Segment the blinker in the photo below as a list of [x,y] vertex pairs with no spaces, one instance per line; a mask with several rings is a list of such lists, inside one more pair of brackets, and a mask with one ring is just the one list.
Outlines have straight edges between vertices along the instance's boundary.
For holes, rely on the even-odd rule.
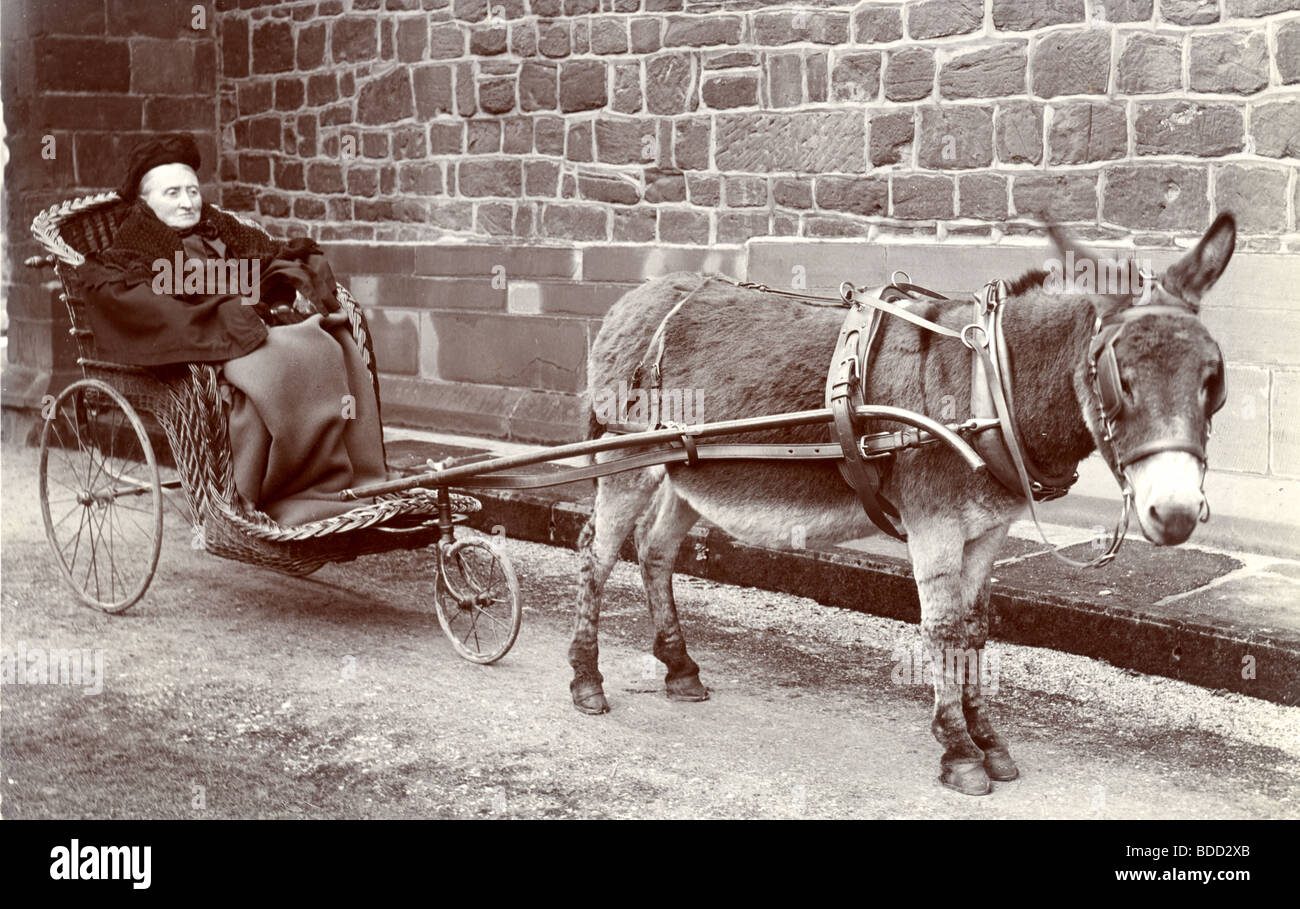
[[[1169,314],[1192,315],[1191,309],[1169,304],[1145,304],[1128,308],[1113,316],[1098,320],[1098,326],[1090,343],[1089,354],[1091,369],[1102,411],[1107,420],[1112,422],[1120,417],[1124,407],[1123,388],[1118,364],[1114,351],[1114,345],[1126,324],[1143,316],[1155,314]],[[1227,392],[1221,380],[1216,386],[1214,403],[1210,414],[1222,407]]]

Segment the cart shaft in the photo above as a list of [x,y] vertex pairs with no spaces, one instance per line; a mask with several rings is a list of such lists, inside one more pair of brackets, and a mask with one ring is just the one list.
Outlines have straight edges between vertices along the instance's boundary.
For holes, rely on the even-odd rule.
[[[338,497],[346,501],[421,487],[443,487],[452,485],[486,488],[519,488],[554,485],[630,469],[693,459],[681,448],[668,447],[613,461],[569,470],[543,477],[489,477],[502,471],[565,458],[625,449],[680,443],[684,436],[696,439],[830,422],[833,418],[829,408],[631,433],[552,447],[540,452],[486,460],[446,468],[391,481],[343,490]],[[910,441],[908,446],[931,441],[943,441],[960,454],[973,471],[983,467],[983,461],[956,430],[918,413],[883,405],[866,405],[854,409],[858,420],[886,420],[909,424],[924,434]],[[824,459],[845,456],[833,442],[820,445],[732,445],[716,447],[730,449],[730,453],[703,454],[712,446],[700,446],[697,450],[703,459]]]

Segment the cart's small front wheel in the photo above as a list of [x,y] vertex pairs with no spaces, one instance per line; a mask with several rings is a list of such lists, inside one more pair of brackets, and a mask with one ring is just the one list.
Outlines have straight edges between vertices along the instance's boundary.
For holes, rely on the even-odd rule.
[[83,379],[71,384],[45,408],[40,450],[39,493],[46,534],[64,579],[86,604],[110,613],[124,612],[143,595],[153,577],[160,554],[163,524],[162,493],[154,452],[143,425],[132,406],[116,389],[99,380]]
[[485,664],[497,661],[511,648],[519,632],[522,615],[519,587],[513,567],[507,555],[496,545],[475,539],[457,541],[439,549],[439,574],[436,597],[438,619],[444,631],[459,654],[470,661]]

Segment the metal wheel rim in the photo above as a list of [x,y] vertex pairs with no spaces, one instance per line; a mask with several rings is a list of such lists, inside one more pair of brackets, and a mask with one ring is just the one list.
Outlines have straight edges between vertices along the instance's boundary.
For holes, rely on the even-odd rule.
[[[488,664],[500,659],[513,646],[520,628],[522,615],[518,582],[512,564],[505,553],[481,540],[460,540],[439,551],[439,570],[435,598],[439,623],[455,649],[464,658],[475,663]],[[495,602],[486,608],[479,604],[462,609],[461,602],[479,595],[486,595]],[[480,556],[467,556],[471,552],[479,552]],[[486,571],[481,560],[488,560]],[[466,574],[465,564],[471,568]]]
[[[108,613],[122,613],[141,598],[153,579],[161,549],[163,516],[161,482],[153,448],[136,411],[118,391],[100,380],[82,379],[68,386],[55,400],[41,431],[39,494],[46,535],[63,579],[85,604]],[[97,421],[109,417],[107,455],[93,439],[85,438],[85,392],[92,390],[110,401],[112,406],[97,406]],[[146,460],[142,463],[127,460],[128,451],[118,452],[120,434],[134,435],[134,442]],[[85,486],[74,488],[51,474],[51,458],[68,470],[68,477],[85,480]],[[59,533],[66,528],[72,536],[61,545]],[[94,498],[93,504],[79,500],[79,496]],[[128,561],[126,547],[136,550]],[[77,522],[77,531],[71,531],[70,522]]]

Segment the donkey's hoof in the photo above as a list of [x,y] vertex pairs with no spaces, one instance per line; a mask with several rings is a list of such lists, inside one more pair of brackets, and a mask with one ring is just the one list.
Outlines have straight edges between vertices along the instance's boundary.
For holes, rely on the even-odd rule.
[[609,712],[609,706],[601,687],[597,685],[574,688],[572,692],[572,698],[575,708],[582,713],[592,715],[599,715]]
[[1014,780],[1019,776],[1018,768],[1006,746],[985,749],[985,755],[983,766],[988,776],[992,780],[1002,782]]
[[974,760],[963,760],[942,767],[942,772],[939,778],[944,786],[966,795],[976,796],[989,794],[992,790],[989,776],[984,767],[982,762]]
[[698,674],[688,677],[680,678],[666,681],[666,693],[670,700],[686,702],[697,702],[709,700],[709,691],[700,681]]

